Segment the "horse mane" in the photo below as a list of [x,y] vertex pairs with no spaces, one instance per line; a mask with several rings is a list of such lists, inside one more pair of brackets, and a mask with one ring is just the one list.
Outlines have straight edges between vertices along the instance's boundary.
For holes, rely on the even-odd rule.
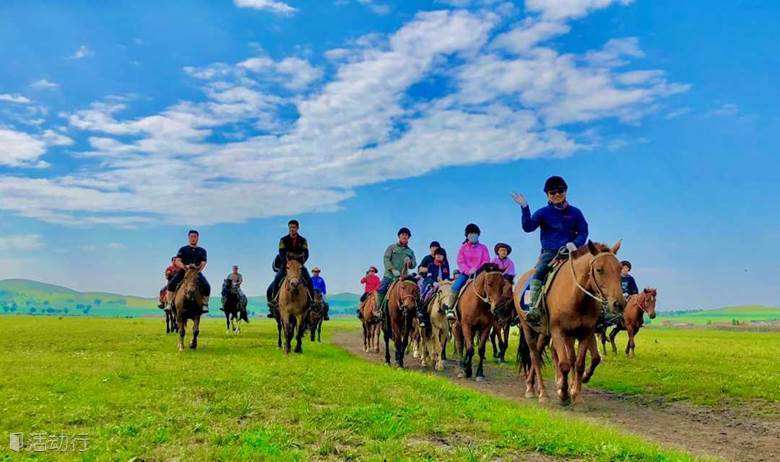
[[[570,254],[570,258],[578,258],[583,255],[590,254],[590,247],[586,244]],[[608,252],[611,252],[611,248],[607,245],[602,243],[597,242],[589,241],[597,251],[597,254]]]
[[493,272],[498,272],[502,273],[501,269],[499,268],[497,264],[493,263],[486,263],[481,267],[481,271],[484,272],[488,273]]

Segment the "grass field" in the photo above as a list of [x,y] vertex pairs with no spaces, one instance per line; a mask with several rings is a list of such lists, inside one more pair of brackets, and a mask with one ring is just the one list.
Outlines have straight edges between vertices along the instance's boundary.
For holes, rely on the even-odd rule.
[[756,321],[762,322],[780,321],[780,309],[761,306],[740,306],[738,307],[729,307],[713,310],[705,310],[692,312],[672,313],[666,313],[660,312],[658,319],[653,322],[657,323],[660,321],[669,321],[673,323],[690,323],[698,325],[704,325],[712,323],[729,324],[736,320],[741,323],[748,323]]
[[[270,322],[253,322],[240,337],[226,337],[222,324],[213,319],[203,323],[200,350],[176,353],[174,336],[165,336],[160,320],[130,319],[30,317],[7,316],[0,321],[0,429],[4,432],[88,433],[90,446],[86,453],[44,453],[42,458],[69,458],[85,460],[164,460],[175,458],[182,460],[384,460],[483,460],[523,458],[528,452],[588,460],[690,460],[688,455],[664,449],[604,427],[575,420],[565,412],[544,410],[532,403],[520,404],[474,392],[442,379],[364,362],[329,344],[304,344],[304,355],[285,356],[275,348],[275,329]],[[350,328],[355,323],[336,321],[329,328]],[[4,447],[2,459],[15,460],[17,456]]]

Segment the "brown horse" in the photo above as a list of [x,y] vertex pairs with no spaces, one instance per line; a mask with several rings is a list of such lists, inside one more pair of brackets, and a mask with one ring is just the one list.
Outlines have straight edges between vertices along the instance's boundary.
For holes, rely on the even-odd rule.
[[479,361],[476,372],[476,381],[484,381],[484,371],[483,367],[485,356],[486,344],[495,322],[495,308],[505,302],[504,296],[511,295],[511,291],[506,291],[505,286],[510,283],[503,277],[501,272],[491,268],[485,268],[475,279],[462,288],[458,303],[458,315],[453,334],[455,341],[455,348],[460,360],[461,371],[456,375],[460,378],[472,378],[472,362],[475,351],[474,338],[478,336],[477,348],[479,356]]
[[[629,337],[625,351],[626,355],[633,356],[635,347],[634,339],[640,329],[643,325],[643,316],[646,312],[651,319],[656,318],[656,310],[657,290],[653,288],[645,288],[642,292],[629,298],[623,314],[623,320],[616,325],[609,335],[609,340],[612,346],[613,352],[617,354],[617,348],[615,342],[616,335],[622,330],[626,330]],[[606,338],[602,335],[602,346],[606,352]]]
[[377,306],[377,293],[369,295],[364,302],[361,303],[360,307],[363,329],[364,351],[368,352],[372,351],[378,353],[380,350],[380,335],[382,318]]
[[413,280],[399,279],[389,289],[387,295],[387,310],[383,326],[385,346],[385,363],[390,365],[390,337],[394,340],[396,364],[402,368],[405,354],[413,327],[413,322],[416,318],[416,311],[420,294],[419,288]]
[[490,335],[490,339],[493,351],[493,358],[499,363],[504,363],[506,354],[509,344],[510,330],[512,325],[518,322],[517,314],[512,303],[512,283],[505,284],[505,293],[503,297],[506,303],[497,309],[495,315],[495,321]]
[[303,272],[303,265],[295,259],[288,259],[286,265],[286,275],[279,289],[278,310],[278,329],[285,334],[284,353],[290,353],[293,336],[296,340],[295,353],[302,353],[302,338],[305,333],[305,319],[307,312],[307,307],[311,296],[302,278]]
[[196,349],[199,332],[199,328],[200,318],[202,314],[202,306],[203,298],[200,291],[198,280],[200,272],[199,268],[194,265],[188,265],[185,269],[185,275],[182,282],[174,294],[173,304],[176,315],[176,323],[178,327],[179,336],[177,345],[180,352],[184,350],[184,339],[186,331],[187,320],[193,320],[193,337],[190,344],[190,349]]
[[[604,305],[615,312],[622,312],[625,305],[620,283],[620,264],[616,256],[621,243],[617,242],[612,248],[589,241],[587,245],[575,251],[560,269],[546,295],[549,320],[549,336],[536,331],[526,322],[525,313],[521,308],[520,297],[527,281],[532,275],[531,270],[520,278],[515,290],[515,303],[521,323],[521,340],[528,346],[518,351],[526,376],[526,397],[533,397],[536,393],[540,402],[547,400],[541,369],[544,349],[552,340],[552,355],[555,367],[557,392],[561,401],[566,403],[571,399],[576,404],[582,403],[581,386],[589,380],[600,361],[595,338],[595,326]],[[593,353],[589,370],[585,371],[587,351]],[[573,372],[572,383],[569,387],[569,372]],[[575,351],[575,341],[579,342],[579,349]]]
[[321,342],[321,332],[324,319],[324,309],[325,309],[323,296],[320,292],[315,290],[314,297],[314,303],[312,304],[312,308],[309,312],[306,318],[306,326],[310,332],[310,339],[313,343],[316,337],[316,342]]

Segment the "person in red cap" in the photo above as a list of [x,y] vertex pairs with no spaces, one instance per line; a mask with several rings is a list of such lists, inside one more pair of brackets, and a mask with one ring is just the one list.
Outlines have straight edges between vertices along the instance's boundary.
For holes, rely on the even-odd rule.
[[[378,270],[376,267],[372,266],[367,270],[365,277],[361,278],[360,282],[364,287],[364,292],[360,298],[361,305],[370,295],[375,293],[381,285],[381,279],[377,276]],[[358,307],[357,312],[358,318],[361,318],[362,314]]]

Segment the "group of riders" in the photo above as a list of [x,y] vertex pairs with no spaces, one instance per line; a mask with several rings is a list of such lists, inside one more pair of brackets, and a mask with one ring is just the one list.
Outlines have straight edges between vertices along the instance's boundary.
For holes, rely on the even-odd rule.
[[[198,287],[202,300],[202,313],[209,313],[210,284],[202,273],[207,264],[207,251],[199,245],[199,232],[191,229],[188,233],[189,243],[181,248],[171,260],[171,264],[165,271],[167,284],[160,292],[160,308],[171,312],[175,292],[183,280],[186,268],[192,265],[198,269]],[[277,253],[272,264],[275,277],[267,289],[266,293],[269,310],[268,318],[276,318],[278,306],[278,290],[286,275],[286,266],[288,259],[294,259],[305,265],[309,257],[308,241],[298,233],[301,224],[296,220],[289,220],[288,225],[288,234],[280,239]],[[313,277],[309,273],[304,265],[301,270],[303,282],[309,293],[309,305],[313,308],[317,294],[321,296],[324,319],[329,321],[329,305],[326,298],[327,290],[325,280],[320,276],[321,271],[317,266],[312,269]],[[231,272],[225,279],[222,290],[222,306],[219,310],[224,310],[227,291],[234,287],[243,301],[241,309],[246,311],[246,297],[241,289],[243,279],[238,266],[234,265]]]
[[[474,278],[486,268],[492,268],[502,272],[507,281],[513,282],[516,275],[514,263],[509,257],[513,249],[506,242],[494,245],[495,258],[491,259],[488,247],[480,241],[481,229],[471,222],[464,230],[465,239],[458,250],[457,269],[451,270],[446,250],[436,241],[430,243],[430,253],[424,257],[418,267],[414,251],[408,246],[412,232],[404,226],[397,231],[397,241],[388,246],[383,255],[384,273],[380,280],[377,267],[370,267],[361,281],[365,288],[361,303],[376,292],[380,314],[384,312],[386,295],[393,282],[402,278],[414,278],[419,283],[422,302],[418,304],[418,319],[424,325],[426,314],[425,305],[441,281],[454,280],[452,287],[454,294],[459,293],[469,279]],[[540,323],[539,302],[545,282],[553,261],[557,256],[573,251],[586,244],[588,237],[588,224],[582,212],[567,201],[568,185],[561,176],[552,176],[545,181],[544,188],[548,204],[532,213],[527,200],[522,194],[512,193],[513,200],[521,209],[523,230],[528,233],[540,230],[541,251],[536,263],[533,276],[529,282],[530,302],[526,319],[531,325]],[[288,234],[281,238],[272,266],[275,276],[266,292],[270,318],[276,318],[278,310],[278,290],[285,278],[287,259],[294,259],[302,263],[302,279],[310,295],[310,303],[313,307],[316,293],[322,295],[325,321],[329,319],[325,282],[316,266],[311,277],[305,265],[309,257],[308,241],[299,234],[300,223],[291,219],[288,223]],[[198,245],[199,232],[191,229],[188,234],[189,243],[180,249],[165,272],[168,283],[160,294],[160,307],[167,311],[171,310],[174,293],[184,278],[185,269],[193,264],[199,271],[198,285],[202,299],[203,312],[207,314],[211,287],[202,273],[207,264],[207,251]],[[637,285],[630,273],[632,267],[630,262],[623,260],[621,275],[623,294],[627,297],[638,293]],[[240,290],[243,281],[238,266],[233,266],[232,271],[225,280]],[[452,307],[448,307],[447,318],[454,318]],[[226,288],[223,284],[223,305]]]
[[[417,266],[414,252],[409,246],[411,231],[404,226],[397,231],[397,241],[387,247],[383,260],[385,270],[382,278],[378,278],[376,266],[370,267],[361,282],[365,286],[361,301],[365,302],[369,296],[376,293],[380,317],[386,312],[386,295],[393,282],[403,277],[417,281],[420,287],[421,301],[418,305],[417,316],[421,325],[426,325],[427,305],[440,282],[453,279],[452,287],[453,293],[458,294],[469,279],[475,278],[481,271],[488,269],[500,271],[511,284],[516,276],[514,263],[509,257],[513,249],[506,243],[499,243],[494,246],[495,257],[491,260],[488,247],[480,241],[481,229],[472,223],[466,226],[464,232],[465,239],[458,250],[457,259],[457,268],[451,272],[446,250],[436,241],[430,242],[429,252]],[[588,237],[588,224],[582,212],[567,201],[568,185],[561,176],[552,176],[545,181],[544,190],[547,197],[547,205],[532,213],[527,200],[522,194],[512,193],[513,201],[521,207],[523,231],[530,233],[540,229],[541,251],[534,268],[534,274],[529,282],[530,302],[526,320],[533,326],[541,321],[539,303],[544,285],[554,259],[558,256],[567,254],[586,244]],[[637,285],[630,273],[632,264],[624,259],[621,263],[621,283],[625,298],[638,293]],[[614,324],[620,315],[605,313],[602,322]],[[456,303],[447,307],[446,317],[453,320]],[[357,316],[362,317],[360,308]]]

